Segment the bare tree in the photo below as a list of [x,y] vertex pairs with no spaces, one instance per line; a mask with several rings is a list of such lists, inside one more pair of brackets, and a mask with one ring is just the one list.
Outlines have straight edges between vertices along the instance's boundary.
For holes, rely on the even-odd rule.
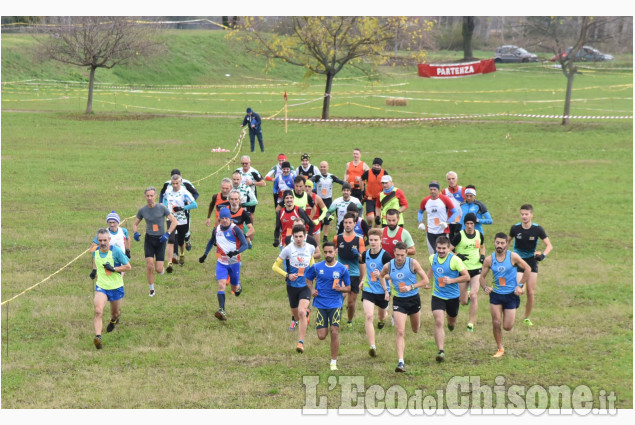
[[523,24],[526,34],[537,39],[537,44],[549,48],[555,55],[563,73],[567,80],[562,125],[569,124],[572,90],[575,75],[579,73],[577,54],[592,36],[596,42],[602,33],[601,29],[606,23],[617,19],[608,17],[531,17]]
[[164,46],[154,38],[159,28],[158,24],[132,17],[71,17],[47,18],[48,25],[37,27],[37,33],[36,38],[39,43],[41,57],[55,60],[60,62],[89,68],[89,83],[86,115],[92,112],[93,91],[95,72],[98,68],[110,69],[117,65],[132,63],[151,56],[164,50]]

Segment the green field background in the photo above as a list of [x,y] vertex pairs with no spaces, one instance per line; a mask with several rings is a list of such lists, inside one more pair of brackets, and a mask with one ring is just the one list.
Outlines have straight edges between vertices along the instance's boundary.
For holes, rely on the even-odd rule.
[[[297,167],[301,153],[310,152],[312,163],[328,160],[331,172],[342,177],[353,148],[360,147],[366,162],[379,155],[410,203],[405,222],[415,240],[418,260],[428,269],[424,234],[416,229],[416,212],[431,179],[443,180],[447,170],[458,172],[460,185],[474,184],[495,222],[485,228],[487,250],[492,251],[492,235],[519,221],[519,205],[533,203],[536,222],[545,228],[555,249],[541,266],[532,328],[519,324],[504,336],[506,356],[492,360],[495,350],[487,297],[481,294],[475,333],[464,332],[468,310],[461,307],[457,329],[446,337],[447,362],[437,365],[428,293],[424,292],[420,334],[406,330],[406,375],[396,375],[395,329],[389,326],[377,335],[378,358],[369,358],[360,302],[352,331],[341,330],[338,375],[364,376],[366,386],[401,384],[407,391],[443,389],[452,376],[480,376],[483,384],[493,385],[495,376],[506,376],[507,385],[588,385],[596,398],[601,390],[617,394],[617,407],[632,408],[632,244],[633,190],[632,55],[585,67],[575,81],[571,114],[597,117],[575,120],[563,127],[558,120],[527,116],[562,113],[566,78],[550,63],[502,66],[493,74],[461,79],[431,80],[416,77],[416,69],[386,68],[370,80],[349,70],[334,81],[332,118],[445,118],[441,121],[385,122],[288,123],[268,119],[282,117],[283,91],[288,91],[291,118],[319,118],[323,81],[280,63],[272,68],[224,41],[217,32],[175,32],[165,35],[170,54],[139,66],[99,70],[93,115],[84,115],[86,70],[33,61],[29,35],[2,35],[2,303],[23,292],[70,262],[67,268],[4,306],[1,311],[2,409],[62,408],[300,408],[305,404],[302,376],[328,378],[329,346],[309,330],[303,356],[294,351],[297,336],[286,331],[290,317],[283,281],[270,269],[279,250],[272,248],[274,219],[270,184],[259,192],[254,248],[244,255],[242,272],[243,296],[227,300],[228,323],[220,323],[212,316],[217,307],[213,262],[197,263],[211,232],[204,224],[208,201],[237,164],[235,153],[212,153],[211,148],[235,149],[245,108],[249,105],[266,119],[263,125],[266,152],[252,154],[252,165],[265,174],[283,151]],[[88,253],[79,257],[113,208],[123,217],[133,217],[144,202],[143,191],[147,185],[161,186],[175,167],[196,185],[201,195],[192,217],[193,250],[187,253],[185,266],[156,279],[157,297],[148,298],[142,244],[132,241],[132,270],[128,273],[120,327],[104,337],[104,350],[97,351],[92,344],[93,291]],[[328,397],[329,408],[338,407],[341,394],[323,385],[317,393]],[[386,97],[407,97],[407,107],[386,106]],[[239,153],[250,151],[245,140]]]

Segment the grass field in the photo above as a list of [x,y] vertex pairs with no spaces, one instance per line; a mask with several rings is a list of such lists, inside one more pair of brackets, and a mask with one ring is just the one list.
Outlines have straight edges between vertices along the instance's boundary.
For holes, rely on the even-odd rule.
[[[104,349],[97,352],[92,344],[92,290],[90,258],[86,253],[57,275],[2,308],[2,409],[66,408],[300,408],[306,403],[303,376],[319,376],[318,396],[327,396],[329,409],[340,406],[341,389],[327,390],[329,346],[309,331],[304,356],[294,352],[296,335],[288,333],[289,312],[283,281],[270,269],[279,250],[272,247],[274,218],[269,186],[260,192],[254,249],[244,255],[242,274],[243,296],[227,299],[228,323],[220,323],[212,316],[217,307],[213,264],[196,262],[210,234],[204,223],[207,203],[237,161],[210,178],[234,153],[210,153],[210,147],[234,148],[244,107],[251,106],[267,118],[280,111],[283,90],[288,90],[291,104],[320,97],[321,84],[280,66],[260,87],[249,87],[247,77],[261,78],[255,65],[243,72],[239,87],[203,77],[173,78],[106,74],[100,81],[111,84],[156,84],[139,90],[108,88],[95,94],[95,115],[84,117],[85,91],[72,85],[31,86],[2,85],[2,302],[51,275],[86,249],[110,210],[131,218],[144,203],[143,189],[150,184],[160,186],[176,166],[202,193],[192,219],[193,245],[184,267],[157,279],[157,297],[148,298],[142,244],[132,241],[132,270],[128,273],[120,327],[104,337]],[[366,162],[378,155],[410,202],[405,221],[417,244],[417,259],[428,269],[424,235],[416,229],[416,211],[431,179],[443,180],[448,169],[458,171],[460,184],[474,184],[495,221],[486,230],[488,251],[492,251],[492,235],[519,221],[519,205],[528,202],[535,206],[535,221],[545,227],[555,250],[541,266],[533,328],[518,325],[504,336],[506,356],[498,360],[490,358],[495,350],[486,298],[482,293],[475,334],[464,333],[467,309],[461,308],[457,330],[446,337],[447,362],[437,365],[428,293],[424,293],[420,334],[406,333],[406,375],[395,375],[394,328],[388,327],[378,334],[379,358],[369,358],[359,305],[354,330],[341,332],[338,376],[364,376],[365,386],[401,384],[409,394],[420,389],[427,395],[444,388],[453,376],[479,376],[482,384],[494,385],[496,376],[505,376],[507,385],[588,385],[596,401],[601,390],[616,392],[618,408],[632,408],[632,290],[633,120],[583,120],[564,127],[555,120],[490,118],[411,123],[291,123],[287,134],[281,121],[266,121],[263,126],[267,152],[252,155],[253,166],[265,174],[282,151],[297,165],[301,152],[310,151],[313,163],[328,160],[332,172],[341,177],[354,147],[361,147]],[[372,83],[350,74],[335,82],[332,117],[425,117],[498,113],[561,114],[565,79],[558,71],[539,64],[519,67],[507,66],[487,76],[447,81],[419,79],[397,70]],[[581,115],[632,115],[632,61],[629,69],[597,67],[576,77],[573,113]],[[319,101],[291,108],[290,117],[319,117]],[[384,96],[413,97],[405,109],[387,110]],[[17,80],[17,71],[5,73],[5,38],[3,34],[2,82]],[[218,85],[157,91],[161,84]],[[52,79],[64,79],[62,70]],[[236,53],[236,63],[246,60]]]

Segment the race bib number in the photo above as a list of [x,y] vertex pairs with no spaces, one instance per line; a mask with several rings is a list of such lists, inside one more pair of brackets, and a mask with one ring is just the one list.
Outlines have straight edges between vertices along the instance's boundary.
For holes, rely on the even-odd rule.
[[443,277],[438,279],[437,280],[438,286],[442,288],[446,286],[445,282]]
[[498,281],[499,286],[503,286],[502,287],[506,286],[506,279],[504,277],[500,277]]
[[440,224],[439,218],[434,218],[434,222],[435,226],[439,226]]
[[159,230],[159,225],[157,224],[153,224],[152,226],[152,230],[156,232],[160,231]]
[[332,289],[336,289],[336,288],[341,286],[340,281],[340,279],[339,278],[335,278],[333,282],[333,284]]
[[475,248],[480,248],[481,246],[480,244],[480,240],[478,239],[476,239],[475,242]]
[[304,276],[305,268],[303,267],[299,267],[297,271],[297,275],[301,277],[302,276]]
[[405,286],[406,286],[404,282],[399,282],[398,284],[400,292],[406,292]]

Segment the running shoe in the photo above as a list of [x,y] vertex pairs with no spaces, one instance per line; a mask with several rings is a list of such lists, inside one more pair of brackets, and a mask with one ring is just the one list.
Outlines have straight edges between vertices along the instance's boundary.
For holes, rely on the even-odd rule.
[[376,348],[374,347],[370,347],[369,351],[369,355],[372,357],[376,357],[377,353]]
[[171,262],[173,263],[171,264],[178,264],[178,256],[177,258],[176,253],[173,257]]
[[188,239],[188,241],[186,241],[185,247],[187,251],[190,251],[192,247],[191,243]]
[[448,324],[447,326],[449,331],[453,331],[455,328],[455,326],[453,325]]
[[185,260],[184,255],[180,255],[179,258],[179,265],[183,266],[185,262]]
[[306,313],[307,326],[309,325],[310,321],[310,312],[311,312],[310,308],[307,308]]
[[529,326],[533,326],[533,325],[532,321],[528,318],[526,318],[523,320],[523,324],[524,323]]
[[443,362],[445,357],[445,355],[444,351],[439,351],[439,352],[436,356],[436,361],[439,362]]
[[333,371],[337,371],[338,369],[336,364],[335,363],[331,363],[330,366],[330,370]]
[[93,341],[96,348],[97,349],[102,349],[102,340],[101,336],[95,336]]
[[171,264],[166,268],[166,272],[168,273],[172,273],[173,272],[173,268]]
[[289,329],[290,332],[295,331],[299,323],[298,321],[292,320],[290,324]]
[[236,292],[232,291],[235,296],[238,297],[242,292],[242,287],[241,284]]
[[353,329],[353,325],[351,321],[348,321],[347,324],[347,326],[346,324],[348,330],[352,330]]
[[503,356],[504,354],[504,349],[498,349],[496,353],[491,357],[495,358],[499,358]]
[[113,331],[115,327],[115,325],[119,323],[119,319],[114,320],[112,319],[111,319],[106,329],[106,330],[108,333]]
[[248,241],[248,249],[252,249],[253,247],[253,245],[251,241]]
[[215,317],[218,319],[222,321],[226,321],[227,319],[226,313],[225,313],[224,309],[220,308],[215,313]]
[[155,290],[153,289],[152,288],[149,292],[149,296],[152,297],[156,296],[155,295]]
[[402,362],[398,362],[398,364],[396,368],[395,367],[395,372],[406,372],[405,364]]
[[298,342],[296,347],[296,351],[299,353],[303,353],[304,351],[304,346],[302,342]]
[[474,325],[472,323],[468,323],[466,329],[469,332],[474,332]]
[[378,321],[377,326],[378,329],[380,330],[384,328],[385,324],[383,321]]

